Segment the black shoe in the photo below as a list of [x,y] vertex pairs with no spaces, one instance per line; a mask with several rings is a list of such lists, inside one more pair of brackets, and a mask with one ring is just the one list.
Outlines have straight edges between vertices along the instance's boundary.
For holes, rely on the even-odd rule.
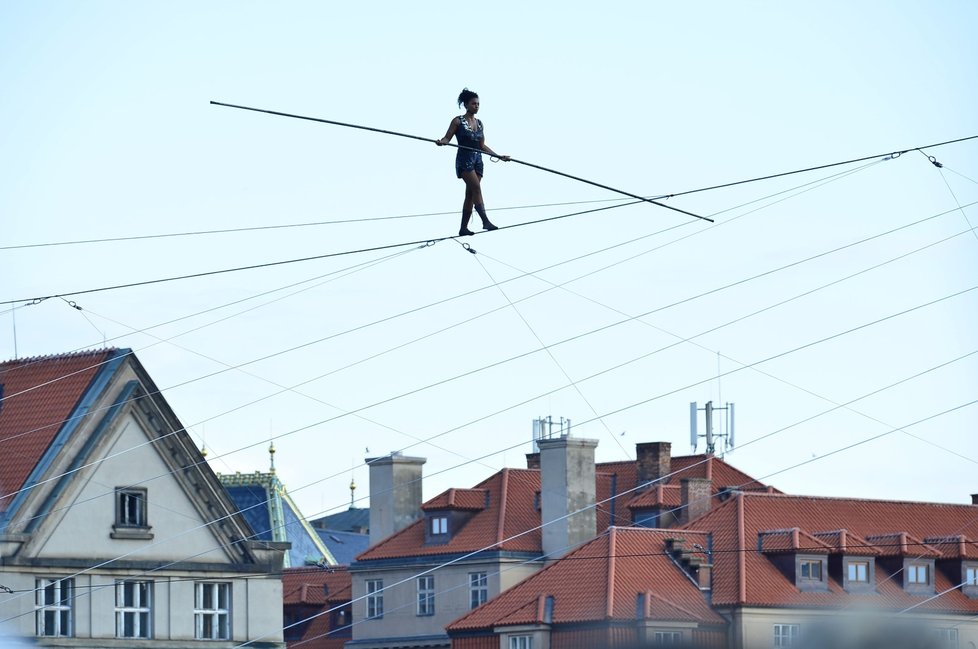
[[470,236],[474,234],[473,232],[466,227],[463,226],[460,230],[459,232],[459,236]]
[[486,219],[483,223],[483,229],[486,231],[490,231],[497,230],[498,226],[494,225],[494,224],[487,220]]

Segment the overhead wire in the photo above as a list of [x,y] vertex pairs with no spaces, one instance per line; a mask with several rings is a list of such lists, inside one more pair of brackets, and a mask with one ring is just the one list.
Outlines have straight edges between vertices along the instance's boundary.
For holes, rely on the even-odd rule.
[[[512,357],[503,361],[499,361],[468,372],[463,373],[434,383],[429,384],[423,387],[407,392],[389,398],[360,408],[352,412],[358,412],[362,410],[378,406],[391,401],[405,397],[423,390],[426,390],[441,384],[446,383],[482,370],[500,365],[500,364],[526,356],[540,350],[535,350],[530,352],[529,352]],[[595,377],[615,370],[619,368],[647,357],[651,355],[680,343],[674,343],[674,344],[637,357],[620,364],[600,371],[580,380],[588,380]],[[606,329],[613,324],[586,332],[563,340],[552,344],[551,346],[554,346],[568,342],[589,334]],[[619,324],[643,317],[663,308],[669,308],[667,307],[662,307],[619,322],[614,324]],[[298,432],[307,428],[329,422],[340,417],[333,417],[290,432]],[[517,405],[524,405],[528,402],[566,388],[566,385],[555,390],[539,395],[528,401],[523,402]],[[210,418],[198,423],[194,425],[200,425],[200,424],[233,411],[250,404],[243,405]],[[190,381],[172,386],[166,389],[171,389],[198,379],[193,379]],[[847,248],[854,244],[847,244],[836,249],[838,250]],[[863,240],[871,240],[876,238],[880,235],[875,235]],[[897,231],[907,226],[901,226],[891,231]],[[928,219],[924,219],[918,222],[926,221],[934,217],[928,217]],[[824,255],[820,254],[811,258],[817,258]],[[763,276],[770,273],[766,272],[757,276]],[[786,268],[797,264],[793,263],[786,266]],[[249,361],[251,362],[242,364],[243,366],[256,361]],[[251,403],[255,403],[264,399],[263,398]],[[724,375],[732,373],[734,372],[732,371],[724,374]],[[742,282],[735,282],[734,285],[740,283]],[[413,445],[406,448],[411,448]],[[954,212],[952,210],[948,212]],[[744,369],[743,367],[739,369]],[[659,395],[663,396],[667,395]]]
[[[844,172],[815,181],[810,182],[788,190],[784,190],[768,196],[743,203],[739,207],[743,207],[771,197],[778,196],[798,189],[807,188],[803,191],[762,206],[718,224],[713,227],[719,227],[760,210],[811,190],[837,179],[842,178],[872,166],[878,163],[871,163],[858,169]],[[361,329],[383,323],[394,319],[449,302],[453,300],[493,288],[491,284],[477,289],[466,291],[444,299],[429,303],[423,306],[407,310],[394,315],[367,323],[318,340],[313,342],[320,342],[361,330]],[[594,251],[543,267],[530,273],[526,273],[517,277],[509,278],[499,281],[503,284],[517,280],[529,275],[538,274],[565,264],[580,260],[603,252],[653,236],[658,235],[688,224],[688,222],[680,225],[670,227],[660,230]],[[578,276],[564,283],[572,282],[608,269],[626,261],[630,261],[643,255],[651,253],[695,235],[703,231],[698,231],[690,235],[676,239],[644,251],[638,254],[621,261],[613,263]],[[918,221],[907,224],[903,227],[911,227],[944,215],[953,210],[947,212],[939,213]],[[153,328],[181,320],[191,316],[186,316],[179,318],[173,319],[152,327]],[[29,367],[32,363],[26,363],[7,371],[16,371],[21,368]],[[903,228],[899,228],[879,234],[883,236],[898,231]],[[871,238],[857,241],[850,245],[857,245],[873,239]],[[31,389],[44,386],[54,381],[64,377],[60,377],[49,382],[40,384]],[[730,208],[714,213],[714,216],[731,210],[737,208]],[[828,251],[825,255],[836,252],[845,248],[839,248]],[[772,269],[769,274],[780,270],[789,266]],[[761,276],[755,276],[742,280],[746,282]],[[801,261],[800,264],[817,257],[812,257]],[[192,315],[204,313],[214,309],[209,309]],[[14,393],[0,399],[14,397]],[[96,366],[90,366],[84,369],[91,369]],[[288,348],[285,352],[295,350]],[[522,298],[518,301],[534,297]],[[231,301],[228,305],[237,303]],[[724,286],[717,290],[724,290]],[[971,203],[965,207],[975,204]],[[485,313],[488,314],[496,310]]]

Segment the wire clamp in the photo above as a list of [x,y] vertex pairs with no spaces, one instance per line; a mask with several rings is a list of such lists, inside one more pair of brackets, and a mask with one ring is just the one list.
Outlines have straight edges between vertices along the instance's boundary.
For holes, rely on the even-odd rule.
[[894,160],[898,158],[902,155],[902,152],[896,151],[898,152],[894,152],[889,155],[882,158],[883,161]]
[[477,251],[473,248],[467,243],[461,243],[461,246],[467,251],[473,254],[477,254]]
[[429,240],[422,244],[422,245],[418,246],[418,249],[423,249],[425,248],[434,246],[437,242],[438,241],[433,240]]
[[926,156],[930,162],[936,167],[939,168],[943,168],[943,164],[936,160],[935,156],[931,155]]

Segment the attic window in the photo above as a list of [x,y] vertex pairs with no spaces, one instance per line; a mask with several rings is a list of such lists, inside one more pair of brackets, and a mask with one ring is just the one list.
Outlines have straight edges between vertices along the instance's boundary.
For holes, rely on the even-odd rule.
[[847,565],[847,579],[849,582],[860,583],[868,583],[869,579],[869,562],[865,561],[850,561]]
[[111,538],[145,540],[152,539],[153,535],[149,532],[151,528],[148,523],[148,509],[147,505],[148,493],[146,488],[117,487],[115,491],[115,522],[112,529]]
[[796,585],[799,589],[804,591],[821,590],[826,590],[828,586],[826,564],[827,558],[822,556],[802,555],[796,555],[795,564],[795,581]]
[[978,587],[978,565],[964,565],[964,579],[962,585],[966,587]]
[[934,562],[930,560],[906,559],[904,562],[904,586],[907,591],[920,594],[925,594],[933,592],[934,578]]

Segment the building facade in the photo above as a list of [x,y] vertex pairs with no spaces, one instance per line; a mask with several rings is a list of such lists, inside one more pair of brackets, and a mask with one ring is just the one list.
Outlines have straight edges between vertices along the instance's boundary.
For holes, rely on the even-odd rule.
[[91,648],[116,647],[234,647],[245,641],[256,647],[282,649],[282,566],[287,544],[255,540],[254,534],[132,351],[108,349],[97,351],[12,361],[0,364],[0,560],[0,615],[8,635],[30,638],[39,646]]

